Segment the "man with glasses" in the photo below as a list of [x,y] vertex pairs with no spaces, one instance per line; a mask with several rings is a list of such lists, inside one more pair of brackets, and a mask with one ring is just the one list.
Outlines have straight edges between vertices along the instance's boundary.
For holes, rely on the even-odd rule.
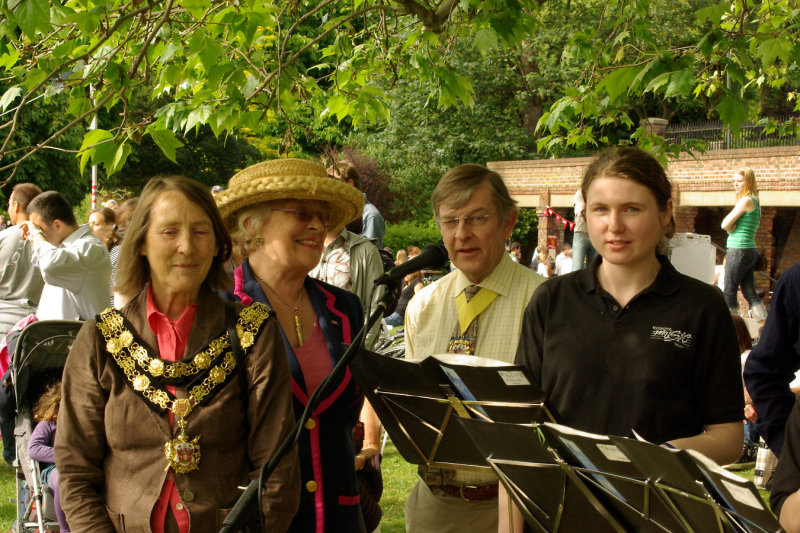
[[[512,260],[505,251],[505,243],[509,238],[518,216],[516,204],[499,175],[480,165],[465,164],[448,171],[440,180],[433,194],[434,213],[448,254],[456,270],[417,293],[407,306],[405,324],[406,358],[420,359],[432,354],[449,352],[474,355],[513,363],[520,334],[523,312],[535,289],[543,280],[541,276]],[[405,510],[407,532],[497,532],[497,503],[498,483],[497,476],[463,470],[448,470],[420,467],[421,479],[410,494]]]

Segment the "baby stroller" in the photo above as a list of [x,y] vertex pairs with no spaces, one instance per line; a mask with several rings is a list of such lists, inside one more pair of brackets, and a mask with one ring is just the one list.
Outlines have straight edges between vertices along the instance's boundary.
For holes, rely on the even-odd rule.
[[28,444],[35,424],[32,413],[34,404],[48,382],[61,377],[65,362],[82,322],[72,321],[50,320],[35,322],[25,327],[19,335],[12,358],[11,373],[17,405],[17,413],[15,419],[15,441],[17,458],[15,462],[17,514],[15,533],[35,531],[59,530],[53,509],[53,495],[49,488],[41,485],[39,464],[28,456]]

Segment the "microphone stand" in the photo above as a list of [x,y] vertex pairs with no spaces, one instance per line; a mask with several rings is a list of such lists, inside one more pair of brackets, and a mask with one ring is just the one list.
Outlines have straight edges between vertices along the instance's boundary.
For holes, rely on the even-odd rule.
[[258,507],[259,530],[264,531],[262,503],[259,487],[263,487],[267,478],[275,469],[282,458],[298,443],[306,422],[319,404],[326,397],[333,391],[340,376],[344,373],[347,366],[360,352],[367,334],[388,309],[394,309],[398,298],[401,279],[390,286],[390,290],[386,290],[376,304],[367,322],[361,329],[330,373],[320,384],[310,398],[301,416],[290,433],[281,444],[271,459],[263,465],[258,480],[252,480],[222,523],[219,533],[233,533],[240,530],[242,524],[255,503]]

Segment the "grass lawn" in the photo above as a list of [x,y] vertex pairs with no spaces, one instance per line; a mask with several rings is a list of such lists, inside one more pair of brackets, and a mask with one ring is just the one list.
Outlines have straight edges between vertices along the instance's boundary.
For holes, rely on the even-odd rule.
[[[384,533],[400,533],[405,532],[404,517],[404,506],[406,498],[417,479],[416,466],[406,463],[389,440],[386,447],[382,467],[384,479],[384,491],[381,503],[384,513],[380,530]],[[6,531],[11,527],[16,516],[13,500],[15,496],[14,470],[0,459],[0,531]]]
[[[405,462],[389,440],[386,447],[382,464],[382,469],[384,481],[384,490],[381,503],[384,515],[381,524],[381,533],[405,533],[404,514],[404,506],[406,498],[417,480],[416,466]],[[10,528],[15,518],[15,510],[13,500],[15,491],[14,470],[0,460],[0,507],[0,531],[5,531]],[[734,472],[748,479],[753,480],[753,469]],[[766,503],[769,497],[769,491],[758,490]]]

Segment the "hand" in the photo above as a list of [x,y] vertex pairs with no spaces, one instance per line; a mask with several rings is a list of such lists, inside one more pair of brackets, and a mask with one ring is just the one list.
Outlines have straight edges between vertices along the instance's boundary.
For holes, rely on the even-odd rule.
[[22,239],[26,240],[30,240],[35,232],[39,229],[36,225],[29,221],[24,221],[19,224],[21,232]]
[[757,422],[758,416],[753,404],[746,404],[744,409],[744,413],[745,419],[752,423]]
[[373,456],[378,454],[378,450],[372,447],[368,447],[363,449],[355,455],[355,469],[356,471],[360,470],[364,467],[367,460]]

